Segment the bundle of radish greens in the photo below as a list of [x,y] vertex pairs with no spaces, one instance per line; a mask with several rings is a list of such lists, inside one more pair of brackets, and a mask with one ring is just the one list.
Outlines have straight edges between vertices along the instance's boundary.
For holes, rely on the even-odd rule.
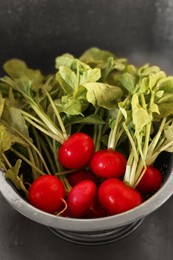
[[173,76],[169,76],[157,66],[151,66],[147,64],[141,67],[137,67],[129,63],[127,59],[116,57],[114,53],[96,48],[89,48],[79,58],[67,53],[57,57],[55,61],[55,72],[49,75],[43,75],[40,70],[34,70],[28,67],[24,61],[17,59],[8,60],[3,66],[6,75],[0,79],[0,168],[5,172],[6,178],[11,180],[14,185],[24,198],[35,207],[46,212],[60,216],[78,218],[90,218],[103,217],[124,212],[138,206],[161,187],[164,178],[163,174],[155,165],[155,161],[162,152],[173,152]]

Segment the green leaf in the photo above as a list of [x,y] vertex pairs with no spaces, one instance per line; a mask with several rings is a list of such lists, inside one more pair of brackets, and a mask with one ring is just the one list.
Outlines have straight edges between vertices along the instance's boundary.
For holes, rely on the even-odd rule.
[[159,118],[163,118],[169,116],[169,115],[173,115],[173,106],[172,102],[170,103],[162,103],[158,105],[160,114],[159,113]]
[[18,159],[15,164],[14,166],[7,170],[5,175],[8,180],[9,178],[18,190],[23,190],[25,193],[26,194],[28,193],[23,183],[23,175],[19,176],[19,171],[21,167],[22,161],[23,160]]
[[104,50],[102,50],[98,48],[92,47],[85,51],[80,57],[80,61],[84,62],[84,63],[88,64],[92,67],[104,68],[107,61],[109,57],[114,57],[115,59],[115,55],[111,52]]
[[167,93],[162,96],[162,97],[157,100],[157,102],[159,105],[163,103],[165,103],[165,106],[168,105],[166,103],[173,103],[173,92],[172,94],[170,93],[167,94]]
[[157,66],[149,66],[149,64],[144,64],[143,66],[138,69],[138,75],[139,77],[143,77],[151,75],[156,73],[160,71],[160,68]]
[[3,114],[3,118],[2,119],[6,121],[4,122],[7,122],[10,128],[16,129],[16,130],[28,138],[29,138],[29,134],[27,125],[26,124],[25,120],[20,110],[20,109],[8,106],[6,106]]
[[[32,81],[28,81],[28,80],[22,78],[18,80],[14,80],[7,76],[6,76],[1,79],[6,85],[11,87],[16,91],[22,94],[25,99],[26,97],[26,100],[24,100],[24,103],[28,103],[26,102],[28,101],[32,103],[33,102],[32,89]],[[21,101],[23,101],[22,98],[23,97],[20,97]]]
[[128,92],[133,93],[134,93],[134,92],[136,85],[136,80],[134,76],[127,72],[123,73],[123,74],[118,76],[118,79],[122,85]]
[[2,116],[2,114],[4,110],[5,100],[2,96],[1,92],[0,94],[0,119]]
[[152,91],[153,87],[157,86],[157,84],[159,85],[161,80],[165,79],[166,77],[166,76],[165,72],[161,71],[158,71],[157,73],[149,75],[149,87]]
[[59,69],[59,73],[61,77],[67,84],[69,86],[73,89],[74,89],[77,83],[77,77],[76,75],[72,70],[67,67],[61,66]]
[[97,114],[92,114],[94,115],[84,116],[86,117],[80,116],[69,117],[66,121],[66,125],[73,124],[100,124],[98,125],[106,123],[105,122],[102,118],[102,117]]
[[12,78],[16,80],[20,79],[28,81],[32,81],[33,85],[37,90],[38,88],[42,82],[44,78],[40,71],[41,70],[35,70],[28,68],[28,67],[25,62],[19,59],[11,59],[4,63],[3,68],[8,75]]
[[101,77],[101,73],[100,69],[96,68],[92,69],[88,69],[84,71],[80,78],[80,83],[81,85],[85,83],[96,82]]
[[[147,94],[149,93],[149,78],[147,77],[143,77],[145,78],[139,78],[139,80],[135,89],[136,89],[138,93],[142,93]],[[135,91],[132,92],[135,93]]]
[[166,150],[168,152],[173,152],[173,142],[172,144],[173,140],[173,123],[170,124],[172,125],[167,125],[164,130],[164,134],[166,139],[166,143],[171,144]]
[[60,85],[65,93],[68,94],[73,95],[73,93],[74,89],[70,86],[68,85],[66,81],[62,78],[59,72],[57,72],[56,75],[56,79],[57,81]]
[[173,141],[173,122],[172,124],[165,127],[164,132],[165,136],[168,141]]
[[6,151],[10,149],[12,144],[10,136],[6,129],[3,125],[0,125],[0,154],[1,154]]
[[150,105],[150,110],[153,114],[154,113],[160,114],[159,107],[157,104],[153,103],[151,104]]
[[132,115],[133,123],[135,127],[135,131],[138,132],[140,132],[144,127],[145,126],[150,122],[151,122],[152,118],[148,113],[147,110],[146,110],[139,104],[139,100],[137,94],[134,94],[132,97],[131,103],[132,109]]
[[62,55],[57,57],[55,60],[55,66],[58,70],[60,66],[64,66],[70,68],[71,68],[74,62],[75,57],[72,55],[68,53],[66,53]]
[[82,72],[85,70],[90,68],[90,66],[81,61],[73,56],[73,55],[66,53],[62,55],[57,57],[55,60],[55,66],[58,70],[61,66],[63,66],[67,67],[76,72],[78,67],[79,67],[79,71]]
[[107,109],[113,109],[117,107],[117,103],[120,99],[123,93],[121,89],[119,87],[110,85],[105,83],[106,84],[102,83],[96,82],[94,83],[87,83],[83,85],[87,90],[86,99],[87,97],[88,102],[94,105],[95,106],[99,106],[103,107]]
[[159,89],[160,90],[164,91],[166,93],[173,94],[173,76],[168,76],[168,77],[163,79],[159,81],[158,85]]
[[82,104],[80,100],[72,97],[70,97],[64,104],[62,110],[65,113],[69,115],[77,115],[82,114]]

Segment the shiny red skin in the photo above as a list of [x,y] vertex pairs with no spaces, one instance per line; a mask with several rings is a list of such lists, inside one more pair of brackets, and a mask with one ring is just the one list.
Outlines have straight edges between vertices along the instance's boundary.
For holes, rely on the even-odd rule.
[[83,180],[74,186],[71,190],[68,195],[67,201],[68,211],[70,217],[79,218],[84,217],[88,214],[94,203],[96,198],[97,191],[97,187],[94,182],[93,182],[89,180]]
[[96,152],[93,156],[90,163],[91,170],[98,176],[104,178],[110,178],[114,177],[119,178],[123,176],[126,168],[126,165],[127,161],[124,155],[119,152],[115,151],[112,149],[108,149],[106,150],[101,150]]
[[72,187],[74,186],[81,181],[85,180],[89,180],[93,181],[96,185],[98,184],[98,180],[96,176],[90,171],[86,170],[80,170],[73,172],[68,175],[68,177],[67,177],[69,182]]
[[163,176],[161,172],[156,168],[152,166],[147,166],[147,168],[142,178],[136,188],[142,193],[153,193],[157,191],[161,186],[163,181]]
[[142,197],[140,193],[136,190],[124,184],[121,180],[115,178],[112,178],[105,180],[100,186],[98,190],[98,198],[99,202],[104,209],[111,215],[118,214],[129,210],[134,208],[142,203]]
[[49,213],[53,213],[56,211],[60,210],[62,206],[62,199],[64,199],[65,195],[65,189],[63,184],[61,180],[56,177],[52,175],[43,175],[34,181],[31,185],[29,189],[29,200],[31,204],[37,208]]
[[96,200],[93,205],[90,209],[89,213],[87,214],[86,218],[97,218],[106,217],[108,215],[106,210],[101,206],[97,199]]
[[71,169],[76,169],[85,167],[89,162],[94,152],[94,143],[91,137],[84,133],[79,132],[79,133],[72,134],[60,147],[58,153],[58,159],[61,164],[66,168]]

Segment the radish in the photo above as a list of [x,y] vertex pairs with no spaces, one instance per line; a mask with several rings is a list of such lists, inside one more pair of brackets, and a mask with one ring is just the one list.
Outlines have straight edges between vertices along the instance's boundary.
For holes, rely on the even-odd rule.
[[163,177],[161,172],[156,168],[152,166],[147,166],[147,168],[142,178],[138,184],[136,188],[142,193],[153,193],[157,191],[161,186],[163,181]]
[[91,171],[83,169],[84,170],[80,170],[70,173],[68,176],[68,180],[70,184],[72,187],[76,185],[78,183],[83,180],[89,180],[93,181],[96,185],[98,184],[98,180],[97,178]]
[[72,217],[78,218],[86,216],[89,212],[91,208],[92,208],[96,198],[97,188],[97,187],[94,182],[93,182],[90,180],[83,180],[74,186],[71,190],[68,195],[67,201],[68,211],[69,216]]
[[90,166],[93,172],[98,176],[103,178],[107,178],[118,177],[116,178],[122,177],[125,171],[127,161],[124,155],[119,152],[115,151],[112,149],[108,149],[106,150],[101,150],[96,152],[93,156],[90,163]]
[[72,134],[60,147],[58,153],[58,159],[61,164],[65,167],[69,169],[76,169],[85,167],[89,162],[94,152],[94,143],[91,137],[88,135],[84,133],[79,132],[79,133]]
[[92,207],[91,206],[89,213],[85,216],[88,218],[95,218],[106,217],[108,215],[106,210],[102,207],[98,201],[97,197],[96,199]]
[[65,195],[65,189],[63,184],[61,180],[56,177],[52,175],[43,175],[34,181],[31,185],[29,189],[29,200],[32,205],[42,210],[51,213],[55,213],[53,212],[58,211],[61,209]]
[[124,212],[133,208],[141,204],[142,202],[142,197],[140,193],[136,190],[130,187],[125,184],[120,180],[116,178],[112,178],[105,180],[100,186],[98,190],[98,198],[99,202],[104,209],[111,215],[112,215]]

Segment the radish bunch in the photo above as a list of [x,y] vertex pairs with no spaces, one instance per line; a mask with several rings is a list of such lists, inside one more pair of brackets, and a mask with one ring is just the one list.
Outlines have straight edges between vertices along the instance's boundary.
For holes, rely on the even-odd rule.
[[156,160],[162,152],[173,153],[173,111],[172,107],[173,85],[173,76],[168,76],[159,67],[146,64],[140,67],[136,67],[125,59],[116,57],[114,53],[96,48],[89,48],[78,58],[68,53],[58,56],[55,61],[56,72],[48,75],[43,75],[40,70],[34,70],[28,67],[24,61],[17,59],[8,60],[3,66],[6,75],[0,79],[0,131],[1,135],[0,142],[0,167],[5,172],[6,176],[32,205],[49,213],[74,218],[89,218],[102,217],[121,213],[132,209],[138,206],[160,188],[164,180],[163,175],[156,167]]
[[29,200],[31,204],[45,211],[53,213],[62,210],[63,201],[66,201],[66,207],[62,214],[64,216],[76,218],[83,218],[102,217],[116,214],[124,212],[140,205],[143,201],[143,194],[152,193],[158,190],[162,183],[162,175],[159,170],[153,167],[148,167],[143,177],[139,183],[136,189],[129,186],[122,180],[125,172],[127,161],[124,155],[111,149],[101,150],[94,153],[94,143],[89,135],[80,132],[72,135],[63,143],[58,152],[58,157],[61,164],[68,169],[79,169],[69,174],[67,178],[71,186],[70,191],[65,195],[65,188],[59,178],[51,175],[44,175],[33,182],[29,190]]

